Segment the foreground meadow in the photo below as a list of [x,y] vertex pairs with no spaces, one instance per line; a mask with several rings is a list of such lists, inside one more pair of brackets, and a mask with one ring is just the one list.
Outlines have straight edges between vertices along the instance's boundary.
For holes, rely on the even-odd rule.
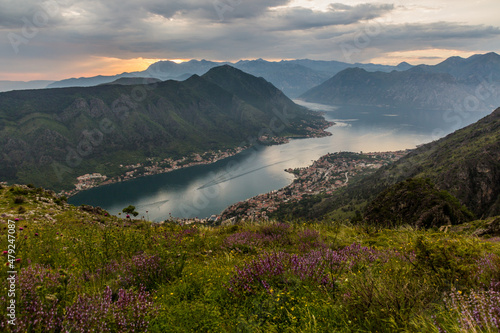
[[[305,221],[275,221],[271,223],[243,224],[224,227],[180,226],[173,223],[153,224],[148,222],[115,217],[102,210],[89,207],[74,208],[47,191],[24,186],[0,188],[0,249],[5,257],[0,276],[2,283],[0,295],[1,330],[7,332],[407,332],[498,332],[500,324],[500,244],[494,239],[479,239],[464,231],[417,230],[407,227],[380,229],[364,225],[353,225],[348,221],[327,221],[312,223]],[[15,325],[9,324],[9,306],[15,299]],[[14,294],[10,281],[11,271],[16,271]]]

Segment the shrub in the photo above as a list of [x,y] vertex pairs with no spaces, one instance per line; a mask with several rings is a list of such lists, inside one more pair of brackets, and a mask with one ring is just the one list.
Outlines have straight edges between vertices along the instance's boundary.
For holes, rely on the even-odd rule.
[[477,271],[477,261],[480,256],[479,249],[471,243],[464,243],[455,238],[448,238],[436,240],[430,240],[420,237],[416,239],[415,250],[415,270],[418,274],[427,276],[433,279],[432,283],[439,285],[443,291],[454,285],[457,286],[469,286],[475,283],[474,278]]
[[24,197],[20,196],[18,196],[14,198],[14,203],[17,204],[21,204],[25,202],[26,201]]
[[303,252],[307,252],[311,250],[322,246],[327,246],[321,240],[319,232],[315,230],[310,229],[306,229],[300,232],[297,235],[299,251]]
[[236,267],[235,272],[229,283],[229,291],[237,295],[244,294],[253,294],[262,289],[268,291],[272,286],[277,287],[282,287],[295,283],[292,281],[297,280],[301,283],[306,283],[316,287],[321,286],[331,291],[335,288],[334,275],[338,274],[345,268],[351,269],[360,265],[366,262],[371,262],[379,259],[379,252],[356,244],[353,244],[338,251],[327,249],[315,251],[300,255],[292,255],[281,251],[269,254],[267,253],[261,256],[240,268]]
[[21,270],[18,274],[19,289],[19,298],[17,312],[17,319],[16,332],[37,331],[60,331],[63,318],[63,308],[69,298],[67,294],[68,289],[68,285],[74,281],[74,276],[67,274],[64,270],[56,271],[49,268],[49,267],[36,264]]
[[16,187],[12,187],[8,190],[14,195],[26,195],[30,192],[28,190],[18,186],[14,186]]

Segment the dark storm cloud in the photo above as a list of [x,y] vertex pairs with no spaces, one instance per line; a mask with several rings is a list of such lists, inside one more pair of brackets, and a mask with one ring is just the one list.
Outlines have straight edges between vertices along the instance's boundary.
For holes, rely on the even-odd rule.
[[182,19],[191,20],[194,28],[203,22],[199,21],[213,21],[229,23],[232,19],[245,18],[252,18],[260,16],[271,8],[288,4],[291,0],[174,0],[169,1],[161,0],[146,0],[142,1],[132,0],[96,0],[94,1],[88,1],[72,2],[73,7],[78,8],[82,15],[82,19],[88,23],[101,24],[121,29],[128,27],[139,27],[141,21],[150,18],[155,15],[166,19]]

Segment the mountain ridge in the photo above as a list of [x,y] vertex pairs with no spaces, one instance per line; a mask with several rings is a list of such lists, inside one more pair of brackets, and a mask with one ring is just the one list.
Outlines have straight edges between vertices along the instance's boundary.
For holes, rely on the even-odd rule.
[[236,62],[216,62],[205,60],[192,60],[178,64],[169,60],[159,61],[149,66],[145,71],[119,74],[114,76],[99,76],[88,78],[71,78],[55,82],[47,87],[54,88],[77,86],[90,86],[110,82],[122,77],[151,77],[163,80],[173,79],[182,80],[194,74],[202,75],[212,68],[224,65],[230,65],[257,77],[261,76],[281,90],[289,97],[295,97],[309,89],[323,82],[333,75],[346,68],[360,66],[369,70],[381,70],[386,71],[399,70],[399,66],[394,66],[371,64],[350,64],[337,61],[322,61],[305,59],[295,60],[282,60],[278,62],[267,61],[262,59],[252,60],[240,60]]
[[[295,104],[270,83],[233,68],[219,68],[212,69],[215,78],[194,76],[183,82],[171,80],[145,85],[110,85],[38,90],[16,91],[0,94],[0,144],[4,147],[0,156],[0,176],[5,180],[34,184],[57,190],[70,187],[77,176],[90,172],[96,172],[110,176],[121,173],[119,164],[134,164],[149,158],[181,157],[189,154],[236,147],[252,136],[257,140],[264,133],[268,136],[303,136],[311,134],[306,125],[319,130],[328,124],[321,116]],[[252,105],[246,96],[238,91],[229,91],[218,85],[215,76],[220,81],[241,77],[244,84],[255,87],[256,95],[263,94],[260,105]],[[269,127],[277,113],[284,113],[284,108],[290,119],[278,134]]]
[[309,102],[320,103],[332,105],[345,105],[384,106],[402,108],[424,109],[445,111],[450,110],[460,110],[483,111],[494,109],[500,105],[500,56],[494,52],[482,55],[475,55],[468,58],[452,57],[436,65],[418,65],[405,70],[403,64],[400,71],[384,72],[369,72],[358,69],[346,69],[338,73],[323,83],[302,94],[299,98]]

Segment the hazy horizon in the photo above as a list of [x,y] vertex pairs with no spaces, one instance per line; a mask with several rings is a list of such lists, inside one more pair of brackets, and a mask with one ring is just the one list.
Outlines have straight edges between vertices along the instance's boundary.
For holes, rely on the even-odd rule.
[[[323,59],[310,59],[306,58],[296,59],[269,59],[259,58],[249,59],[227,60],[196,59],[157,59],[154,63],[162,61],[169,61],[174,62],[178,64],[193,61],[206,61],[222,63],[236,63],[240,61],[253,61],[261,59],[268,62],[292,61],[295,60],[303,60],[305,59],[317,61],[337,61],[341,62],[340,60],[330,59],[331,60]],[[0,78],[0,81],[26,82],[37,81],[57,81],[67,79],[88,77],[99,76],[99,75],[106,76],[112,76],[121,74],[125,73],[138,72],[145,71],[151,65],[148,65],[143,68],[128,72],[117,72],[109,74],[83,75],[82,76],[66,77],[60,79],[52,79],[48,78],[44,79],[26,80],[12,80],[4,79]],[[423,64],[428,65],[432,65],[436,63],[433,63],[428,62],[426,63],[411,63],[411,65],[419,65]],[[391,65],[396,66],[405,60],[394,64],[372,63],[379,65]],[[356,63],[350,63],[354,65]]]

